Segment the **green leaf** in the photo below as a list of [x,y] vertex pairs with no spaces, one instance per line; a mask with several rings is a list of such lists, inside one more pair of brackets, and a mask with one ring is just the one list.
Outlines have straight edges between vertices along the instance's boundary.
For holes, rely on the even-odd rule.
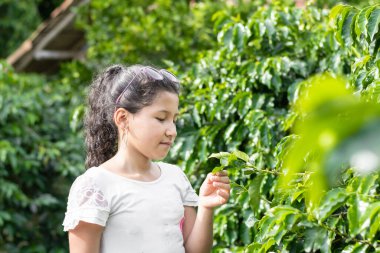
[[356,72],[356,70],[360,70],[360,69],[364,68],[364,67],[371,58],[371,56],[369,55],[365,55],[362,57],[358,58],[352,66],[353,71]]
[[[377,202],[369,204],[365,210],[364,214],[361,216],[360,223],[360,229],[363,230],[368,228],[373,220],[375,216],[378,216],[380,211],[380,202]],[[364,208],[362,207],[359,209],[363,210]]]
[[344,45],[344,40],[343,36],[345,33],[345,36],[350,36],[350,32],[349,31],[352,18],[353,15],[350,14],[353,9],[353,7],[349,6],[344,6],[341,10],[340,14],[338,17],[337,22],[336,37],[338,41],[342,45]]
[[244,223],[248,228],[252,228],[255,224],[257,221],[257,220],[253,214],[252,212],[245,221]]
[[202,137],[198,143],[199,157],[201,161],[203,161],[207,160],[207,156],[209,152],[208,153],[208,148],[207,141],[205,137]]
[[335,30],[337,27],[337,17],[346,6],[342,4],[339,4],[335,6],[330,10],[329,18],[330,24]]
[[269,210],[264,217],[260,220],[259,225],[259,232],[257,235],[257,240],[263,242],[269,239],[273,238],[279,245],[283,237],[288,231],[292,229],[293,225],[298,221],[300,211],[292,206],[283,205],[281,206],[277,206]]
[[244,186],[237,183],[233,181],[230,182],[231,188],[238,188],[238,190],[243,191],[247,191],[247,190]]
[[233,154],[238,158],[246,162],[249,162],[249,156],[245,153],[241,151],[237,150],[233,151]]
[[276,30],[275,29],[273,20],[269,19],[266,19],[264,22],[266,30],[268,37],[270,37],[274,34]]
[[233,38],[233,27],[229,27],[227,30],[222,33],[221,33],[223,40],[224,45],[230,50],[232,50],[234,49]]
[[366,253],[367,251],[368,245],[366,244],[361,243],[357,243],[354,245],[349,245],[344,248],[342,252],[343,253]]
[[353,39],[351,33],[351,29],[353,22],[355,22],[357,12],[354,8],[350,8],[346,16],[345,15],[344,20],[342,24],[341,33],[342,40],[344,41],[344,46],[349,47],[353,43]]
[[360,200],[359,196],[353,196],[349,203],[350,205],[347,212],[347,216],[349,228],[349,232],[350,236],[354,237],[355,236],[361,232],[361,226],[360,222],[362,214],[362,210],[364,210],[368,205],[369,204],[365,202],[361,200]]
[[192,114],[194,122],[196,123],[199,128],[201,125],[201,120],[200,115],[196,107],[193,109],[193,113]]
[[211,173],[213,174],[217,174],[216,173],[221,171],[224,170],[225,166],[222,165],[222,166],[215,167],[212,171]]
[[196,140],[196,136],[188,136],[185,141],[184,145],[185,155],[185,159],[188,160],[189,160],[190,157],[194,149],[194,147]]
[[367,35],[367,25],[368,21],[366,15],[367,11],[371,12],[374,8],[374,6],[368,6],[370,7],[363,8],[363,9],[359,11],[358,16],[355,21],[355,32],[358,37],[362,36],[360,35],[363,34]]
[[261,250],[263,250],[263,252],[267,252],[276,242],[275,239],[271,238],[269,238],[269,239],[265,241],[266,242],[262,244]]
[[305,233],[305,237],[304,248],[306,252],[315,252],[319,250],[324,253],[327,252],[331,252],[330,248],[331,244],[331,241],[328,235],[328,231],[324,228],[320,227],[312,227],[314,228],[307,229]]
[[[369,42],[373,41],[375,34],[379,31],[380,19],[380,7],[377,7],[371,11],[368,20],[368,32]],[[369,12],[367,12],[366,15],[368,17]]]
[[230,153],[226,152],[218,152],[220,153],[215,153],[211,154],[208,158],[215,158],[220,159],[224,157],[229,157],[230,155]]
[[250,32],[240,23],[239,23],[235,25],[233,33],[234,33],[234,42],[239,52],[243,50],[246,38],[246,36],[249,36],[249,34],[246,35],[247,32]]
[[370,174],[372,175],[364,176],[359,178],[359,187],[357,188],[357,192],[365,195],[370,193],[369,192],[377,185],[377,180],[379,176],[378,174]]
[[348,196],[345,190],[341,188],[337,188],[329,191],[323,198],[320,205],[317,209],[315,209],[316,214],[315,215],[320,221],[324,221],[327,218],[336,210],[343,205],[344,205],[346,200]]
[[380,215],[376,215],[374,219],[371,222],[370,228],[368,233],[367,235],[368,239],[372,240],[375,236],[379,230],[380,224]]
[[232,123],[232,125],[231,123],[225,131],[224,136],[225,139],[231,139],[231,135],[237,127],[238,127],[239,123]]
[[262,242],[268,238],[272,237],[273,236],[272,229],[275,225],[276,221],[276,217],[266,215],[260,220],[259,225],[259,232],[257,235],[257,240],[260,242]]
[[265,179],[265,176],[260,174],[261,175],[258,175],[250,182],[248,190],[249,192],[249,200],[250,206],[256,218],[258,216],[260,208],[261,194],[261,188],[263,183]]
[[292,194],[291,199],[291,203],[292,203],[298,199],[299,197],[305,193],[305,189],[301,189],[297,190]]
[[262,251],[260,250],[262,246],[262,244],[257,242],[254,242],[252,243],[245,248],[244,253],[258,253]]

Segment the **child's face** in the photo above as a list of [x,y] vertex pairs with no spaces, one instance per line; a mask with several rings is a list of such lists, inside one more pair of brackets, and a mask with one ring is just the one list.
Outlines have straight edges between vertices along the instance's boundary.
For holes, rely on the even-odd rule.
[[178,112],[179,99],[177,94],[165,91],[161,91],[157,95],[153,102],[150,106],[145,107],[137,113],[131,116],[128,121],[128,128],[129,132],[128,137],[128,148],[131,148],[140,153],[144,156],[150,159],[155,160],[163,159],[167,154],[174,141],[177,134],[175,122]]

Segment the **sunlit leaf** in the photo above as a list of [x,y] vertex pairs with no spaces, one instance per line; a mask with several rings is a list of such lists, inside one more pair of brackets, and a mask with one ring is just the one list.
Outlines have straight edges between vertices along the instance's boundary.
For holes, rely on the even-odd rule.
[[372,41],[374,38],[375,34],[379,31],[380,19],[380,6],[376,8],[374,8],[371,12],[367,11],[366,14],[367,18],[368,16],[368,26],[367,24],[368,30],[368,36],[370,41]]
[[258,216],[258,211],[260,210],[261,194],[261,189],[263,182],[264,179],[265,181],[265,176],[261,175],[257,175],[250,183],[248,190],[249,190],[249,199],[250,207],[252,210],[254,215],[257,216]]

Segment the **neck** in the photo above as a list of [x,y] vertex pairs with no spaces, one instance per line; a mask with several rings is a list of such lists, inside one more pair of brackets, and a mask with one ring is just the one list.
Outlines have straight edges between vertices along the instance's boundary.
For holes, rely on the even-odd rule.
[[141,154],[136,154],[127,149],[119,149],[115,156],[112,158],[119,169],[120,171],[128,173],[144,173],[150,170],[152,165],[152,163],[150,159],[146,157]]
[[115,173],[128,178],[140,181],[147,181],[147,182],[155,180],[160,177],[161,172],[160,168],[152,163],[151,159],[145,156],[141,153],[134,149],[123,148],[119,148],[119,149],[115,156],[101,165],[104,168]]

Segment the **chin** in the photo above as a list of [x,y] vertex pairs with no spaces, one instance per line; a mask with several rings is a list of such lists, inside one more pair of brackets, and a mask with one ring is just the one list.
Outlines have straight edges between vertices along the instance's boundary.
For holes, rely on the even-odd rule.
[[151,157],[151,160],[160,160],[164,159],[167,155],[169,153],[164,153],[166,154],[156,154]]

